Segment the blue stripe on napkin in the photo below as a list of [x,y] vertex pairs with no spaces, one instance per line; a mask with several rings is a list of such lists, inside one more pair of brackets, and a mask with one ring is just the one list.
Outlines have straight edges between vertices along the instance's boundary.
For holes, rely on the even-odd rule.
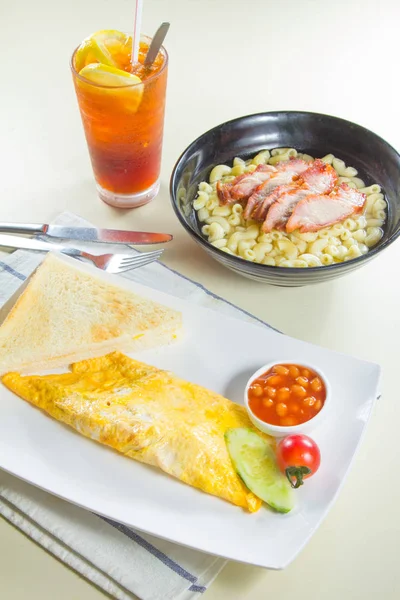
[[[177,574],[183,578],[189,581],[194,585],[198,579],[198,578],[187,571],[157,548],[140,536],[134,531],[126,526],[117,522],[111,520],[102,516],[100,518],[107,523],[135,542],[150,553]],[[203,586],[193,585],[188,590],[195,592],[204,593],[207,589]]]
[[204,593],[207,589],[207,588],[203,586],[199,586],[195,584],[194,584],[190,586],[189,591],[196,593]]
[[1,269],[12,275],[22,281],[25,281],[26,278],[27,277],[15,270],[10,266],[2,261],[0,261],[0,269]]

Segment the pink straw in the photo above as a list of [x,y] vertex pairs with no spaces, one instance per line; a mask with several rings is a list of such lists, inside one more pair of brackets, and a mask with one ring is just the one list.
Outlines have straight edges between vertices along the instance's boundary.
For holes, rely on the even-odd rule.
[[139,47],[141,31],[141,26],[143,6],[143,0],[135,0],[134,31],[133,29],[132,44],[132,51],[131,62],[132,66],[138,63],[139,51]]

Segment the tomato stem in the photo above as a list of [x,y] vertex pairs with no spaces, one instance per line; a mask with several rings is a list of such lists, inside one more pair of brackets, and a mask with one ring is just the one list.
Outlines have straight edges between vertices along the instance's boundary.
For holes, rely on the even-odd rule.
[[[288,479],[292,487],[296,489],[300,487],[304,483],[303,476],[311,474],[311,469],[305,466],[296,467],[295,465],[290,467],[286,468],[285,472]],[[295,481],[292,479],[295,478]]]

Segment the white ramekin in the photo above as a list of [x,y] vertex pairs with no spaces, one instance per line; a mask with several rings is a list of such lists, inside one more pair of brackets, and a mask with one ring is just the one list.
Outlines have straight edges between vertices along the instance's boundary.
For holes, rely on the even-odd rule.
[[[329,382],[325,376],[317,366],[300,361],[285,358],[285,359],[274,361],[263,366],[254,373],[250,378],[246,386],[244,394],[244,403],[250,419],[255,426],[263,432],[276,437],[284,437],[288,435],[300,433],[307,433],[319,425],[326,416],[330,406],[331,400],[331,390]],[[289,364],[310,369],[316,372],[325,385],[326,393],[326,399],[321,409],[316,415],[306,422],[292,426],[280,426],[267,423],[258,418],[252,411],[249,405],[248,391],[253,381],[268,371],[274,366],[281,364]]]

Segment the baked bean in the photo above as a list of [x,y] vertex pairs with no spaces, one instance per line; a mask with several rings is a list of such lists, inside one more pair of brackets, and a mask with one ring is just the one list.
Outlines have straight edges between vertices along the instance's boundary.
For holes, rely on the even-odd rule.
[[307,393],[306,389],[302,386],[297,384],[293,385],[292,384],[291,390],[294,395],[301,397],[305,397]]
[[296,378],[296,382],[300,385],[304,387],[307,387],[309,383],[309,381],[306,377],[300,376]]
[[277,396],[278,400],[283,401],[287,400],[289,399],[291,394],[290,389],[286,387],[283,387],[277,390]]
[[276,389],[270,386],[266,386],[264,389],[264,393],[269,397],[271,398],[275,398],[277,393]]
[[285,376],[289,374],[289,369],[286,367],[282,365],[276,365],[273,369],[275,373],[276,373],[279,375],[283,375]]
[[322,389],[322,384],[321,380],[317,377],[313,379],[312,379],[310,384],[313,391],[318,392]]
[[270,398],[263,398],[262,401],[263,405],[267,408],[270,408],[274,405],[274,401]]
[[294,365],[291,365],[289,368],[289,374],[292,378],[296,379],[300,374],[300,372],[299,368]]
[[316,401],[316,398],[312,396],[304,398],[303,403],[311,407],[315,405]]
[[282,417],[286,415],[288,410],[287,407],[288,406],[284,403],[280,403],[276,405],[276,409],[275,409],[278,416]]
[[269,385],[276,388],[276,387],[280,387],[283,383],[283,380],[281,376],[277,375],[273,375],[272,377],[269,377],[267,382],[268,384]]
[[252,388],[253,394],[257,397],[259,397],[263,395],[263,388],[259,385],[254,385]]

